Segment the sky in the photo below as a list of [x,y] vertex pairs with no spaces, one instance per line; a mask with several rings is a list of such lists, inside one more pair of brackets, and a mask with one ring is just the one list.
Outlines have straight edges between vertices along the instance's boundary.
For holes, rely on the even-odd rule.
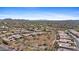
[[23,19],[36,20],[79,20],[79,7],[0,7],[0,19],[8,18],[17,19]]

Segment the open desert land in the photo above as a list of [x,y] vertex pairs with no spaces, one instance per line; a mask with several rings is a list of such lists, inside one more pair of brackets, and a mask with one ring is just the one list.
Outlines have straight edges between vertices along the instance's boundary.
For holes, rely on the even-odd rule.
[[[23,21],[21,22],[18,20],[19,21],[15,22],[17,20],[4,20],[0,22],[2,23],[1,26],[0,38],[1,40],[0,41],[1,47],[2,47],[6,50],[7,49],[11,50],[15,51],[13,50],[20,51],[45,51],[43,50],[48,51],[49,51],[53,50],[54,42],[56,38],[56,34],[55,36],[56,33],[55,30],[54,30],[50,27],[49,27],[45,24],[41,23],[43,24],[38,24],[34,22],[35,23],[29,22],[28,24],[27,20],[25,24]],[[12,24],[16,23],[15,24],[15,25]]]
[[[7,18],[9,19],[4,19],[0,20],[0,50],[3,51],[75,51],[73,50],[78,51],[79,49],[79,28],[78,24],[79,26],[79,21],[77,20],[73,21],[75,20],[71,21],[48,21],[42,20],[44,21],[37,20],[31,21],[33,20],[29,20],[19,19],[21,20],[15,19],[11,19]],[[74,21],[74,25],[73,23]]]

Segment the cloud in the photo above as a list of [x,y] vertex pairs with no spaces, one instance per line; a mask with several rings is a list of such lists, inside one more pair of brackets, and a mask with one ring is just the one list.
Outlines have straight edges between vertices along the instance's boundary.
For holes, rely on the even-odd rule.
[[23,15],[15,14],[16,15],[12,14],[11,15],[9,14],[0,14],[0,18],[18,18],[23,19],[21,18],[25,19],[36,20],[42,19],[51,20],[72,20],[70,19],[74,20],[78,20],[79,18],[78,16],[76,16],[64,14],[51,13],[34,13],[30,14],[21,14]]
[[30,17],[27,16],[27,18],[32,19],[41,19],[54,20],[68,20],[73,19],[71,20],[79,19],[79,17],[70,15],[62,14],[51,13],[47,13],[45,14],[34,14],[30,16],[32,17],[28,16]]

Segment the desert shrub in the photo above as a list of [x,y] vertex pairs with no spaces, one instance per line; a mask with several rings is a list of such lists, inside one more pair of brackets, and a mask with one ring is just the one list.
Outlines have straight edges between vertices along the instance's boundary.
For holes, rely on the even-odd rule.
[[45,48],[44,51],[45,49],[45,51],[49,49]]
[[45,44],[44,42],[43,46],[47,46],[46,42]]
[[3,44],[8,45],[8,42],[3,40],[2,39]]

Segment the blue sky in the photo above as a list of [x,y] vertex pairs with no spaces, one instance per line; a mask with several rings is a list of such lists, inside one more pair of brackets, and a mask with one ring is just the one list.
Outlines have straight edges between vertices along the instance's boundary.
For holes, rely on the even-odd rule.
[[72,20],[70,19],[74,20],[77,19],[75,20],[79,20],[79,8],[77,7],[0,7],[0,17],[1,19],[6,18],[20,19],[24,19],[37,20],[43,19],[50,20]]

